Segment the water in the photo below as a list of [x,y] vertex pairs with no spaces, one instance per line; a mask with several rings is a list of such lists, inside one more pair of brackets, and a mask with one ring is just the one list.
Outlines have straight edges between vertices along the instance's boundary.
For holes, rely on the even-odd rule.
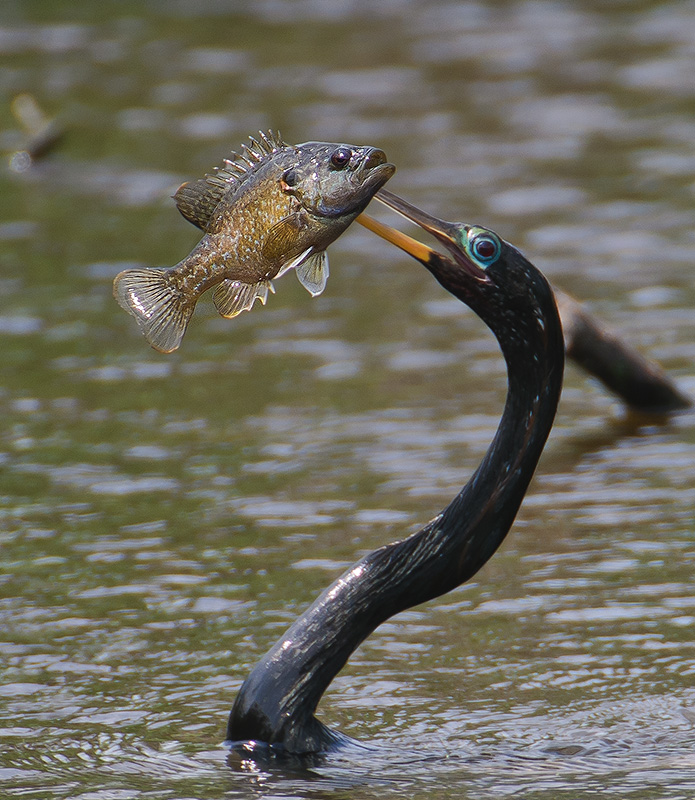
[[169,196],[182,180],[198,177],[258,128],[279,128],[289,142],[322,139],[381,145],[399,169],[389,188],[438,215],[486,224],[519,246],[559,285],[579,297],[695,395],[693,253],[695,2],[334,2],[7,2],[0,9],[1,146],[8,156],[22,146],[8,100],[27,91],[66,128],[59,146],[28,169],[0,173],[0,405],[4,422],[0,436],[0,784],[5,797],[105,800],[241,797],[689,798],[695,795],[695,596],[692,583],[695,438],[692,413],[667,420],[636,419],[570,366],[557,423],[517,523],[494,559],[462,589],[385,623],[356,653],[320,705],[321,719],[374,748],[350,750],[308,766],[231,761],[220,744],[235,691],[259,656],[332,578],[366,551],[415,529],[445,505],[479,460],[495,429],[505,394],[503,363],[490,334],[418,266],[355,225],[331,249],[332,275],[324,295],[313,301],[290,274],[281,279],[267,306],[229,321],[217,317],[208,298],[201,301],[180,351],[168,357],[152,352],[111,296],[111,277],[130,264],[174,264],[194,245],[197,232],[178,215]]

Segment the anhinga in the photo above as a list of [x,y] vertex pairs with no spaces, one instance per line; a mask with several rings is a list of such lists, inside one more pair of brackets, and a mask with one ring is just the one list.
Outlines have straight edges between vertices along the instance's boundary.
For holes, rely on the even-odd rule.
[[471,308],[495,334],[507,364],[508,390],[504,412],[493,440],[473,476],[449,505],[419,532],[371,552],[340,576],[297,620],[258,663],[240,689],[229,718],[226,743],[251,748],[267,744],[275,751],[299,754],[328,751],[348,738],[328,728],[313,716],[321,696],[361,642],[383,622],[399,612],[451,591],[476,573],[493,554],[510,529],[533,474],[551,428],[561,390],[564,359],[562,331],[554,296],[544,276],[516,249],[485,228],[442,221],[423,212],[383,189],[376,198],[429,232],[445,247],[442,254],[407,236],[364,215],[358,219],[365,226],[419,260],[447,290]]

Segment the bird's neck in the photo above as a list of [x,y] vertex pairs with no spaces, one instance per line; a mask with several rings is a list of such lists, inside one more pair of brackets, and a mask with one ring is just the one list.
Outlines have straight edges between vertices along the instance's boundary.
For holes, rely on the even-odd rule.
[[472,576],[495,551],[510,528],[532,476],[550,430],[561,389],[563,349],[559,319],[554,308],[549,310],[545,328],[533,342],[516,342],[516,350],[504,352],[508,371],[508,394],[500,425],[478,469],[454,500],[437,517],[412,536],[373,551],[342,575],[307,609],[256,666],[240,690],[229,719],[228,738],[231,742],[257,740],[298,753],[328,750],[342,738],[324,726],[313,715],[323,693],[357,647],[379,624],[401,611],[450,591]]
[[432,597],[446,592],[470,578],[491,557],[510,529],[532,478],[552,425],[562,386],[563,361],[562,356],[564,348],[558,323],[554,346],[543,352],[557,355],[531,363],[518,353],[507,354],[508,389],[504,411],[496,433],[480,464],[469,481],[433,523],[433,534],[446,540],[441,549],[448,551],[455,562],[449,571],[448,581],[438,591],[433,587]]

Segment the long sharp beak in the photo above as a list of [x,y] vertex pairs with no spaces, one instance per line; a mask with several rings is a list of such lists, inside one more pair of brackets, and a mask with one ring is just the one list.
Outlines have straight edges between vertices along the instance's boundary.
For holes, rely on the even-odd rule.
[[459,228],[453,224],[430,215],[407,202],[389,191],[381,189],[374,198],[416,224],[434,236],[449,249],[459,250],[456,238]]
[[[382,189],[376,194],[375,198],[434,236],[448,251],[448,258],[464,269],[467,273],[479,276],[480,270],[466,258],[458,241],[461,233],[461,226],[440,219],[428,214],[386,190]],[[433,249],[410,237],[364,214],[357,217],[357,222],[404,251],[426,265],[436,262],[440,263],[447,258]]]
[[433,249],[391,227],[386,225],[362,212],[356,219],[356,221],[382,238],[398,247],[422,263],[426,264],[439,255]]

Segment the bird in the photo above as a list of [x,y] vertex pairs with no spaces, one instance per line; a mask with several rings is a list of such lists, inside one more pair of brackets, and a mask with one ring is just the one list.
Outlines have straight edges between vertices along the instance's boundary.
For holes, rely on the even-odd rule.
[[562,386],[564,355],[562,328],[553,291],[544,276],[514,247],[483,226],[441,221],[382,188],[376,198],[433,236],[443,253],[363,213],[357,221],[423,264],[443,288],[471,308],[494,333],[507,365],[507,395],[500,423],[482,461],[456,497],[418,532],[370,552],[341,575],[296,620],[251,671],[238,692],[229,717],[225,744],[234,751],[305,756],[330,752],[354,740],[322,723],[315,714],[320,698],[351,655],[380,624],[400,612],[447,593],[472,577],[493,555],[511,527],[533,475],[553,423]]

